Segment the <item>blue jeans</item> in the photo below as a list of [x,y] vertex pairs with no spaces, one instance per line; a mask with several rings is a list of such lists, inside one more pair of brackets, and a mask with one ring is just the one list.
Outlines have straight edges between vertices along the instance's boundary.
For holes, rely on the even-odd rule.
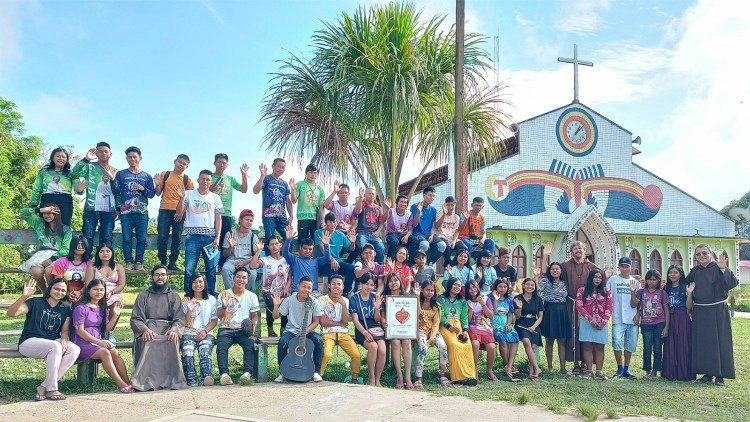
[[[643,341],[643,369],[646,371],[662,371],[662,364],[663,338],[660,336],[666,323],[658,323],[660,324],[648,325],[641,325],[641,330]],[[653,368],[652,365],[652,353],[653,355]]]
[[[121,214],[122,242],[124,260],[126,264],[135,262],[143,264],[144,260],[144,254],[146,246],[146,242],[147,230],[149,218],[147,214],[138,213]],[[132,240],[133,230],[135,230],[136,243],[135,260],[133,260],[132,247]]]
[[228,374],[229,370],[228,349],[235,344],[239,344],[243,350],[243,372],[252,373],[255,349],[254,341],[249,337],[240,329],[234,329],[220,328],[218,333],[217,342],[217,361],[220,374]]
[[[459,252],[467,249],[464,243],[459,240],[456,243],[454,247],[450,247],[451,240],[440,237],[435,236],[434,240],[437,240],[436,244],[436,248],[440,249],[440,244],[443,244],[443,266],[454,265],[455,259]],[[468,265],[472,264],[469,261],[467,264]]]
[[482,247],[479,247],[479,239],[464,238],[460,238],[460,240],[466,247],[474,259],[478,257],[477,253],[483,250],[490,252],[491,256],[495,255],[494,254],[495,242],[491,239],[487,238],[484,243]]
[[352,264],[340,261],[338,270],[334,271],[329,264],[324,267],[320,268],[320,275],[326,277],[331,278],[329,277],[335,274],[338,274],[344,277],[343,295],[348,298],[348,294],[352,289],[354,285],[355,276],[354,271],[354,267]]
[[[175,266],[179,255],[181,244],[181,236],[183,229],[183,225],[184,219],[179,221],[174,221],[175,210],[160,209],[158,213],[157,226],[157,240],[158,258],[162,265],[166,265]],[[167,257],[167,248],[171,233],[171,242],[169,260]]]
[[357,234],[357,248],[361,251],[364,245],[368,243],[372,244],[375,250],[376,256],[374,260],[382,265],[384,261],[385,249],[383,242],[379,237],[368,234]]
[[82,232],[88,243],[88,251],[90,254],[93,247],[94,236],[98,223],[99,229],[99,244],[107,244],[112,245],[112,233],[114,229],[115,219],[115,212],[83,211],[83,223]]
[[191,291],[192,277],[195,272],[197,265],[199,256],[202,256],[205,267],[205,277],[209,294],[216,296],[215,285],[216,287],[216,274],[218,262],[218,254],[211,259],[209,259],[202,247],[211,244],[214,240],[214,236],[206,235],[188,235],[185,244],[185,260],[184,283],[184,293]]
[[434,263],[439,260],[439,259],[445,251],[447,246],[442,240],[436,236],[432,237],[434,242],[430,243],[425,236],[417,235],[419,236],[412,236],[409,240],[409,262],[413,264],[413,258],[416,252],[420,250],[426,253],[428,264]]
[[[212,350],[214,342],[213,336],[209,335],[198,343],[195,335],[187,334],[183,334],[181,340],[182,357],[183,369],[187,382],[189,386],[202,385],[204,378],[212,374]],[[201,378],[197,381],[194,358],[196,346],[198,350]]]
[[[220,251],[222,250],[226,234],[232,230],[233,218],[232,216],[222,216],[222,228],[220,234],[220,238],[219,245]],[[220,252],[219,259],[218,268],[222,268],[223,265],[226,260]]]
[[265,237],[264,238],[266,254],[270,255],[270,252],[267,247],[268,242],[271,236],[278,234],[283,242],[286,238],[285,230],[288,224],[288,219],[284,216],[277,216],[269,217],[263,216],[262,219]]
[[[312,341],[314,346],[313,356],[313,360],[315,367],[315,372],[319,373],[322,359],[323,347],[322,337],[316,332],[310,332],[305,336]],[[279,366],[287,354],[288,343],[296,337],[296,335],[289,331],[284,331],[279,340],[277,352],[277,355]]]
[[387,253],[385,254],[392,259],[396,260],[395,259],[396,250],[401,246],[406,246],[408,252],[408,245],[412,243],[413,236],[409,236],[406,243],[401,242],[403,235],[399,233],[391,233],[386,236]]

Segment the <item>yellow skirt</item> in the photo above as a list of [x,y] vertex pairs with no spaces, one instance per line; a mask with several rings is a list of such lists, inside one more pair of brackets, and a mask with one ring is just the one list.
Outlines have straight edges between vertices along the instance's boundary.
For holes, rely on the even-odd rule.
[[[440,332],[447,346],[450,375],[450,379],[454,382],[469,379],[475,379],[477,378],[473,355],[472,346],[470,341],[460,342],[457,335],[441,325]],[[461,329],[460,321],[456,320],[449,320],[449,324]]]

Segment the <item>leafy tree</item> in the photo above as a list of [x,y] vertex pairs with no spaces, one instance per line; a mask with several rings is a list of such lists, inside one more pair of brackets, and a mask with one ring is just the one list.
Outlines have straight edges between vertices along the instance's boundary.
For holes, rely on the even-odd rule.
[[[410,157],[419,157],[424,163],[419,174],[420,179],[431,163],[447,161],[453,135],[454,103],[455,32],[453,28],[445,32],[439,29],[445,16],[436,16],[425,22],[411,4],[394,3],[367,8],[361,7],[352,15],[344,12],[335,23],[327,23],[312,36],[313,56],[309,61],[294,55],[281,62],[281,69],[273,76],[262,114],[268,125],[264,146],[269,150],[286,157],[298,157],[315,162],[326,172],[346,178],[355,177],[364,183],[375,187],[381,197],[395,198],[402,170]],[[471,159],[478,160],[485,154],[495,156],[502,147],[494,140],[508,125],[508,117],[497,109],[506,102],[500,95],[500,87],[485,85],[482,75],[490,68],[489,56],[480,46],[484,39],[476,34],[467,34],[465,45],[465,140]]]

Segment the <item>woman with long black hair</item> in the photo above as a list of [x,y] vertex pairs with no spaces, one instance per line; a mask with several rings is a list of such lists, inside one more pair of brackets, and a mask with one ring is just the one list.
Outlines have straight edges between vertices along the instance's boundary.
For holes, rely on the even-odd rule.
[[57,147],[51,151],[48,162],[37,174],[32,189],[32,194],[29,208],[37,208],[44,204],[53,204],[57,206],[60,211],[61,218],[64,225],[70,226],[73,212],[72,191],[73,180],[71,174],[71,167],[67,150],[61,147]]

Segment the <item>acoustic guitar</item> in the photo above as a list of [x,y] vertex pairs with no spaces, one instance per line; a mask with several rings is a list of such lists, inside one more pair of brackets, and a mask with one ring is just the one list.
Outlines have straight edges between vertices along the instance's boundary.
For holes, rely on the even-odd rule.
[[288,380],[298,382],[306,382],[311,380],[315,372],[315,368],[313,360],[314,345],[312,341],[306,337],[305,327],[307,326],[308,319],[310,316],[312,305],[312,299],[308,297],[305,303],[305,315],[303,320],[304,326],[298,335],[288,343],[287,354],[281,363],[280,368],[282,376]]

